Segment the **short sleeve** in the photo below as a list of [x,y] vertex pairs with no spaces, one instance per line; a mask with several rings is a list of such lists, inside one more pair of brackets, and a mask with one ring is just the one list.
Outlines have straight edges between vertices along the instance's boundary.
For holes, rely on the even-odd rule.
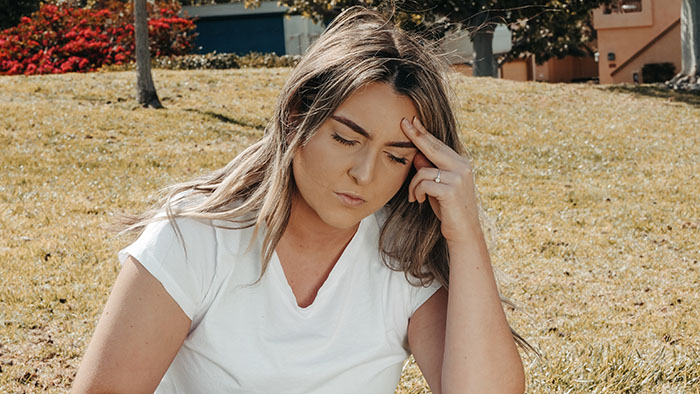
[[412,286],[410,294],[410,308],[409,319],[417,309],[435,293],[438,289],[442,287],[440,283],[436,280],[433,280],[432,283],[426,286]]
[[169,220],[161,220],[148,224],[143,232],[132,244],[118,252],[119,262],[123,265],[129,255],[134,257],[156,278],[189,318],[193,320],[199,304],[201,304],[214,277],[216,260],[216,247],[215,228],[208,223],[186,218],[179,218],[175,221],[182,237],[180,238]]

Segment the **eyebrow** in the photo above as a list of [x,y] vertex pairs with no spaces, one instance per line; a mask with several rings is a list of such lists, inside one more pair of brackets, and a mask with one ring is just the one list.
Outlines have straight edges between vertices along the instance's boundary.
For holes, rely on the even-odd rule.
[[[337,115],[331,115],[330,117],[335,120],[347,126],[355,132],[371,140],[372,136],[365,130],[360,126],[351,120]],[[386,144],[386,146],[396,147],[401,148],[411,148],[416,149],[416,146],[410,141],[393,141]]]

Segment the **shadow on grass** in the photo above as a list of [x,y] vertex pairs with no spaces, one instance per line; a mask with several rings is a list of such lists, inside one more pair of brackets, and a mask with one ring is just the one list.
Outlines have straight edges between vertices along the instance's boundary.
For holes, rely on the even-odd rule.
[[662,85],[616,85],[603,87],[607,90],[618,93],[631,94],[635,96],[653,97],[665,99],[670,101],[686,103],[695,107],[700,107],[700,94],[698,94],[687,92],[681,92],[670,89]]
[[226,123],[236,124],[237,125],[258,130],[264,130],[265,125],[257,122],[253,122],[234,118],[221,114],[211,111],[203,111],[196,109],[184,109],[188,112],[192,112],[212,118],[212,119]]

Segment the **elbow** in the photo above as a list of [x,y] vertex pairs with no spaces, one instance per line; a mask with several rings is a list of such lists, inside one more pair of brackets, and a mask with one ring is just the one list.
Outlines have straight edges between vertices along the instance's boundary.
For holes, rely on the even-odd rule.
[[440,393],[445,394],[483,394],[487,393],[500,394],[524,394],[526,389],[526,378],[522,362],[518,362],[517,364],[509,367],[505,367],[491,371],[491,373],[468,376],[463,375],[456,380],[443,376]]
[[102,387],[82,387],[78,388],[74,386],[68,394],[114,394],[125,393],[127,392],[113,390]]
[[524,372],[522,368],[523,367],[521,367],[519,376],[516,378],[513,387],[511,391],[509,391],[510,393],[517,394],[524,394],[526,389],[526,380]]
[[524,394],[526,389],[526,378],[523,364],[521,358],[517,357],[518,362],[513,365],[510,370],[512,372],[507,375],[506,383],[505,381],[504,384],[503,391],[498,391],[501,392],[511,394]]
[[70,390],[69,394],[116,394],[134,392],[121,388],[109,387],[104,384],[100,384],[100,382],[86,382],[85,380],[75,381],[75,383]]
[[526,389],[526,379],[523,365],[521,360],[517,364],[512,370],[513,372],[509,380],[507,387],[504,387],[504,393],[515,394],[524,394]]
[[507,362],[503,364],[503,368],[500,381],[498,385],[498,389],[491,391],[494,392],[512,394],[524,394],[526,389],[526,376],[522,359],[516,350],[511,358]]
[[106,394],[110,392],[102,388],[90,386],[83,384],[78,385],[74,385],[70,390],[69,394]]

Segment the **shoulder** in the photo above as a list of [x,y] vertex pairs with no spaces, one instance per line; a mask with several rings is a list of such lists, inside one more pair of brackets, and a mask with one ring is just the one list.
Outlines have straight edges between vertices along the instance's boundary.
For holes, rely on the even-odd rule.
[[245,253],[254,236],[254,226],[246,226],[238,222],[223,220],[211,220],[183,217],[179,217],[172,220],[162,220],[153,230],[163,232],[165,238],[171,240],[175,239],[187,249],[191,249],[203,253],[217,253],[217,249],[222,248],[232,255],[239,255]]
[[181,241],[189,243],[193,242],[202,241],[213,237],[214,233],[214,227],[212,221],[186,217],[180,217],[168,218],[164,216],[157,216],[153,222],[147,225],[143,231],[142,236],[149,234],[161,237],[167,239],[181,239]]
[[163,215],[157,215],[152,222],[146,225],[137,239],[120,253],[127,251],[137,259],[145,257],[160,261],[179,260],[189,260],[193,257],[209,254],[216,246],[216,238],[214,228],[210,222],[184,217],[168,218]]
[[[177,211],[187,210],[203,203],[204,196],[189,191],[179,193],[170,200],[171,207],[176,214],[172,217],[167,217],[165,209],[155,216],[153,222],[146,226],[139,238],[147,238],[165,245],[171,244],[176,241],[184,247],[202,251],[215,249],[221,244],[225,245],[230,248],[237,249],[237,245],[243,240],[251,240],[253,228],[244,224],[255,223],[255,218],[251,216],[231,220],[200,218],[199,217],[178,215]],[[241,204],[237,200],[228,205],[232,207]]]

